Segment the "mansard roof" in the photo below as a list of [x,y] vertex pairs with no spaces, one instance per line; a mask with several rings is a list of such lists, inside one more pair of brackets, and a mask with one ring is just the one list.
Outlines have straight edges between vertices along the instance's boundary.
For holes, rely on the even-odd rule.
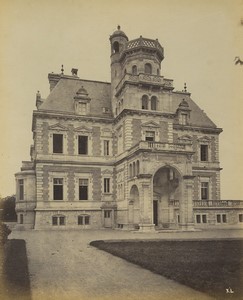
[[[75,113],[74,102],[74,97],[77,96],[77,92],[84,89],[87,91],[89,98],[91,98],[90,105],[90,116],[96,116],[111,117],[111,104],[110,97],[111,99],[110,90],[110,83],[101,82],[88,80],[84,80],[73,78],[62,77],[58,82],[51,92],[47,98],[39,108],[40,112],[42,110],[54,111],[59,112]],[[102,113],[104,108],[108,108],[109,112],[104,115]]]
[[173,110],[175,113],[183,100],[186,101],[190,110],[190,124],[193,126],[200,127],[213,128],[217,128],[217,126],[211,120],[203,110],[199,108],[199,106],[190,98],[190,94],[187,93],[187,94],[179,92],[173,92],[172,95],[172,102]]
[[[85,89],[90,97],[90,116],[104,117],[111,118],[112,114],[111,100],[110,83],[87,80],[63,76],[60,79],[47,98],[39,107],[39,111],[44,111],[61,112],[71,114],[75,114],[74,103],[74,98],[77,94],[78,91]],[[197,104],[191,99],[189,93],[177,92],[172,92],[172,112],[170,113],[176,114],[177,109],[179,108],[183,100],[188,104],[188,108],[190,111],[190,124],[195,127],[218,128],[210,119],[203,110],[201,110]],[[103,112],[105,107],[107,109],[105,115]]]

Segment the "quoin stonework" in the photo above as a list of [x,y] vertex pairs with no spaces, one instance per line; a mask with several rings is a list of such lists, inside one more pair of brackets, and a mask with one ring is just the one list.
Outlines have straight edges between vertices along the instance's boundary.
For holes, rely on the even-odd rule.
[[219,134],[223,131],[216,126],[191,98],[185,86],[183,91],[174,91],[173,80],[164,77],[162,63],[164,56],[164,49],[157,40],[140,37],[131,41],[119,27],[110,37],[111,53],[111,83],[79,79],[77,69],[72,69],[71,75],[64,75],[63,68],[60,74],[49,73],[50,94],[46,99],[42,99],[39,91],[36,96],[36,109],[33,113],[32,129],[34,142],[30,149],[31,161],[24,161],[20,172],[16,174],[17,197],[16,202],[16,210],[18,217],[17,227],[29,229],[66,229],[115,228],[145,231],[160,229],[181,229],[185,230],[201,227],[233,225],[243,221],[242,201],[230,200],[220,200]]

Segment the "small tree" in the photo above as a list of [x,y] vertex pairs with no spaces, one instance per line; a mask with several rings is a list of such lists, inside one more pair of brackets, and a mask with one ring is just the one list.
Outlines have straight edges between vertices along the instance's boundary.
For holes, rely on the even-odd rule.
[[13,196],[4,197],[6,198],[1,199],[1,202],[0,209],[2,209],[1,213],[1,217],[2,221],[9,222],[16,222],[17,220],[17,216],[15,210],[15,202],[16,198],[15,195],[11,195]]

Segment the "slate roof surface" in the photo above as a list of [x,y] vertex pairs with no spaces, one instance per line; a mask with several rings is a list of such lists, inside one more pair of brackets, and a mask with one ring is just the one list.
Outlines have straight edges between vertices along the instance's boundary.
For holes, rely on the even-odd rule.
[[187,102],[189,106],[190,112],[190,123],[195,126],[198,127],[217,128],[217,126],[211,120],[203,110],[199,108],[199,106],[191,99],[189,95],[184,95],[186,94],[182,93],[173,92],[172,97],[172,102],[173,110],[175,113],[184,98]]
[[[84,80],[77,78],[68,78],[62,77],[53,89],[47,98],[39,108],[40,111],[45,110],[59,112],[65,112],[71,114],[75,113],[73,100],[78,90],[82,87],[87,90],[89,99],[91,97],[90,106],[90,115],[99,117],[110,118],[112,117],[111,97],[110,87],[110,83],[95,81],[88,80]],[[214,128],[218,128],[210,119],[203,110],[201,110],[197,104],[190,98],[189,94],[178,92],[172,92],[172,103],[173,113],[175,113],[183,99],[187,101],[190,111],[190,121],[191,125],[198,127]],[[103,113],[103,108],[105,107],[109,109],[109,113]]]
[[[91,115],[94,116],[111,117],[112,115],[110,96],[110,83],[94,81],[75,79],[61,78],[42,105],[40,106],[40,110],[49,110],[54,111],[71,113],[75,114],[74,105],[74,97],[79,89],[83,86],[83,88],[87,90],[89,99],[91,97],[90,106]],[[109,108],[110,113],[103,114],[103,107]]]

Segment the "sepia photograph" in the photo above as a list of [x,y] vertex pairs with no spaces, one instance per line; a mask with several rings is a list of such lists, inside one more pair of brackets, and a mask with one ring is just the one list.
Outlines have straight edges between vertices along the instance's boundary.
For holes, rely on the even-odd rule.
[[0,300],[237,300],[243,299],[243,42],[243,0],[112,0],[0,0],[0,142]]

